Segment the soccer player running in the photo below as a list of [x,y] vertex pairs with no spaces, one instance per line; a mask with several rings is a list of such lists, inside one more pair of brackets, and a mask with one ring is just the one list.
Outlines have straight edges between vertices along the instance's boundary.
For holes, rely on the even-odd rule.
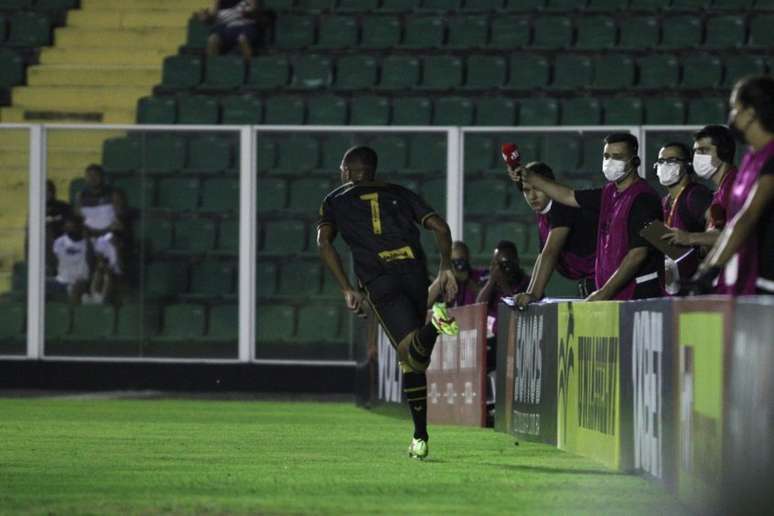
[[533,173],[554,181],[554,173],[548,165],[542,162],[532,162],[523,167],[509,170],[509,175],[523,194],[525,200],[536,215],[541,251],[536,260],[529,285],[526,291],[514,297],[519,308],[523,308],[530,302],[538,301],[544,297],[545,289],[554,270],[571,280],[578,280],[578,292],[583,299],[595,290],[594,273],[598,218],[595,212],[567,206],[551,200],[545,193],[519,180],[523,168],[527,168]]
[[[341,289],[348,309],[359,315],[363,314],[364,303],[368,303],[397,352],[403,380],[403,387],[414,423],[414,434],[409,449],[409,457],[424,459],[428,454],[426,370],[439,332],[453,336],[459,333],[458,323],[448,314],[445,303],[435,303],[432,307],[431,321],[426,323],[427,302],[429,281],[424,251],[420,243],[419,225],[435,234],[441,261],[437,281],[445,300],[450,301],[457,294],[457,284],[451,268],[451,234],[447,223],[420,197],[404,187],[375,180],[378,160],[376,152],[368,146],[351,147],[345,154],[340,167],[342,185],[327,195],[322,203],[317,231],[317,241],[321,259],[333,274]],[[343,268],[340,257],[332,244],[337,234],[341,234],[353,255],[355,272],[361,288],[354,288]]]

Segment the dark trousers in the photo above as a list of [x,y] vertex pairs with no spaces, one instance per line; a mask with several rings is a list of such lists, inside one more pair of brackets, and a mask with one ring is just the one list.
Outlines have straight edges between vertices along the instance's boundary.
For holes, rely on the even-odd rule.
[[417,271],[385,274],[376,278],[363,286],[377,318],[385,331],[393,346],[397,348],[398,344],[410,334],[425,325],[429,280],[426,273]]

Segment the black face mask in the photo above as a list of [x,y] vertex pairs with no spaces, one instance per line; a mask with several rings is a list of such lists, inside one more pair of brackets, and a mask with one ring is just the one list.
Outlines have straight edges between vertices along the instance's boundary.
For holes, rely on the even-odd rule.
[[452,267],[458,272],[464,272],[469,270],[470,268],[468,261],[463,258],[451,259]]

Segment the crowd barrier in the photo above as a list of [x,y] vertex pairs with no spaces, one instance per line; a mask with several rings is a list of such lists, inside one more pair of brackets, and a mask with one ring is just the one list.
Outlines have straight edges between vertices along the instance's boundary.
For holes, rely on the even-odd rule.
[[774,472],[774,447],[771,442],[774,419],[774,381],[770,375],[774,360],[774,300],[768,298],[739,299],[711,297],[698,299],[665,299],[630,302],[567,302],[532,305],[522,313],[502,304],[498,316],[498,389],[501,393],[496,408],[496,429],[521,438],[553,444],[566,451],[592,458],[615,470],[641,473],[663,485],[689,506],[704,513],[741,510],[769,512],[772,503],[771,482]]

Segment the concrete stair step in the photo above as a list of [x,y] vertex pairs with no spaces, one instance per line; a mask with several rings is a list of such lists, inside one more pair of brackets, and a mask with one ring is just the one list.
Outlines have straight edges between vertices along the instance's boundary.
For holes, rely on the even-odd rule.
[[[89,110],[79,109],[81,110],[69,109],[65,111],[61,109],[39,108],[32,106],[26,107],[12,107],[0,109],[0,122],[13,123],[95,123],[118,124],[131,124],[136,122],[135,108],[96,108]],[[97,115],[97,119],[92,118]]]
[[190,11],[186,11],[163,9],[163,4],[157,9],[142,9],[130,10],[108,9],[70,10],[67,16],[67,26],[74,28],[97,29],[112,29],[165,28],[175,28],[182,29],[187,27]]
[[107,45],[111,48],[131,48],[140,52],[147,48],[155,48],[173,50],[185,42],[186,32],[185,28],[117,29],[90,29],[65,27],[56,29],[54,36],[54,46],[61,49],[72,48],[95,47]]
[[81,48],[44,48],[41,53],[40,64],[65,65],[81,65],[90,66],[103,65],[114,66],[131,65],[136,66],[151,65],[159,67],[165,57],[174,54],[177,48],[183,42],[179,42],[173,49],[159,48],[148,49],[128,48],[107,48],[97,45]]
[[180,11],[188,15],[194,11],[206,8],[212,4],[211,0],[134,0],[130,1],[124,0],[81,0],[81,9],[85,11],[95,9],[137,10],[138,9],[159,9],[162,5],[164,9]]
[[94,66],[72,65],[36,65],[28,68],[27,73],[27,84],[31,86],[53,86],[57,85],[66,86],[118,86],[122,85],[152,87],[161,81],[159,66]]
[[40,110],[47,109],[62,111],[84,112],[99,111],[112,108],[127,109],[134,106],[138,98],[150,94],[150,89],[146,87],[119,86],[110,88],[81,86],[30,86],[13,88],[12,93],[12,102],[14,106],[23,108]]

